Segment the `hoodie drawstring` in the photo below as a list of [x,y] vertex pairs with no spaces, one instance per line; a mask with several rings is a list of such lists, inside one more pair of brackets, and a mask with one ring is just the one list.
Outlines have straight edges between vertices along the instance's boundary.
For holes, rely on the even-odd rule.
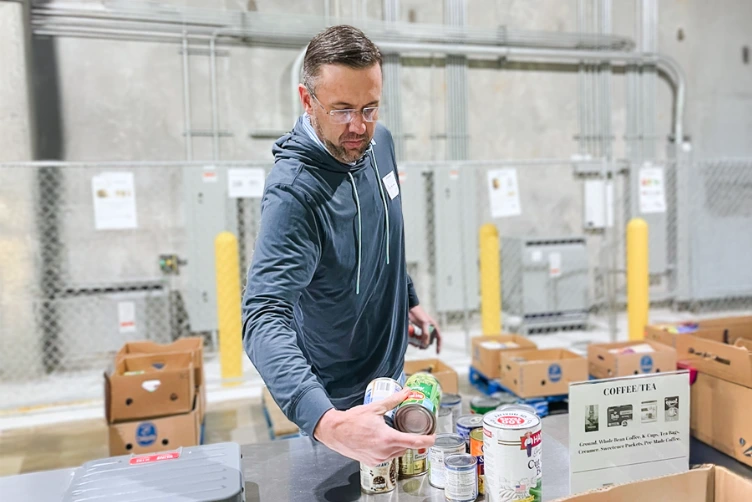
[[357,238],[358,244],[357,265],[356,294],[359,294],[360,285],[361,269],[362,238],[362,231],[361,212],[358,191],[352,174],[348,171],[348,175],[353,188],[354,195],[356,203],[356,209],[358,220],[358,234]]

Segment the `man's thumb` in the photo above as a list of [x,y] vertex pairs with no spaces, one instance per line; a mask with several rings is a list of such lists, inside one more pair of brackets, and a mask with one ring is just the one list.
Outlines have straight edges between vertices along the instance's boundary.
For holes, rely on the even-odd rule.
[[406,388],[395,394],[391,396],[373,404],[374,408],[378,413],[383,414],[393,409],[405,400],[409,394],[410,390]]

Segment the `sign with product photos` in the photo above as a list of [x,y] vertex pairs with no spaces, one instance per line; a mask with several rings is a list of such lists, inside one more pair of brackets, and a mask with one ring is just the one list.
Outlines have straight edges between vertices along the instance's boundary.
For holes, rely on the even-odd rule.
[[570,490],[574,494],[607,486],[635,481],[648,478],[684,472],[689,469],[689,445],[690,381],[688,371],[631,376],[569,384],[569,401]]

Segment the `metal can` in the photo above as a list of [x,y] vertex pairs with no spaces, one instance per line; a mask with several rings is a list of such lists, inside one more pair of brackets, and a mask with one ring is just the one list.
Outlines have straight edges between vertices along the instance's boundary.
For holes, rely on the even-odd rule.
[[470,434],[472,430],[484,427],[483,426],[483,415],[463,415],[458,420],[456,426],[456,432],[465,439],[467,451],[469,451]]
[[445,485],[445,474],[444,459],[449,455],[461,453],[465,453],[465,442],[463,438],[457,434],[450,433],[448,434],[438,434],[434,444],[429,450],[428,464],[429,482],[433,487],[443,489]]
[[[381,401],[401,391],[402,389],[401,385],[396,381],[390,378],[381,377],[383,378],[377,378],[370,382],[367,387],[364,399],[364,405]],[[390,427],[393,427],[393,419],[395,411],[394,409],[387,412],[384,416],[385,420]]]
[[484,492],[484,459],[483,450],[484,438],[483,429],[479,428],[472,431],[470,435],[470,454],[476,458],[478,475],[478,493],[482,495]]
[[519,398],[513,394],[506,392],[500,391],[492,394],[491,397],[497,398],[501,401],[501,405],[510,404],[516,404]]
[[485,414],[483,423],[484,443],[483,448],[485,469],[484,488],[489,502],[499,502],[511,500],[519,501],[542,502],[541,485],[542,480],[541,451],[541,419],[533,413],[520,409],[505,409]]
[[470,405],[471,413],[476,414],[483,415],[488,412],[496,410],[500,406],[502,405],[502,401],[500,399],[490,396],[475,396],[471,401]]
[[506,404],[501,406],[497,408],[497,411],[510,410],[519,410],[526,411],[530,413],[535,415],[539,415],[538,410],[534,407],[528,404],[520,403],[515,403],[513,404]]
[[405,387],[410,389],[410,394],[396,409],[394,417],[395,428],[402,432],[429,435],[435,432],[437,424],[437,416],[441,394],[441,386],[435,377],[428,373],[420,372],[414,374],[407,379]]
[[370,467],[360,462],[360,472],[361,488],[363,492],[371,494],[387,493],[393,491],[397,484],[398,459],[396,458],[389,461]]
[[456,394],[442,394],[440,404],[441,408],[449,408],[452,413],[452,429],[453,431],[457,421],[462,413],[462,399],[460,395]]
[[445,496],[448,501],[455,502],[470,502],[475,501],[478,496],[477,465],[475,457],[466,453],[447,456],[445,459],[446,479],[445,489]]
[[445,407],[439,409],[437,428],[436,431],[438,433],[454,433],[454,426],[452,417],[452,413],[450,409]]
[[421,449],[408,449],[399,459],[399,479],[421,476],[427,472],[427,465],[428,449],[423,448]]

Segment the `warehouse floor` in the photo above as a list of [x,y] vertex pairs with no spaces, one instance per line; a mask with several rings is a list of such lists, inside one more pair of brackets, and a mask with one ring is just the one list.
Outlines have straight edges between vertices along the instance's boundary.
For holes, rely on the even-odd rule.
[[[42,470],[75,466],[92,459],[108,456],[107,445],[107,433],[101,401],[62,408],[44,409],[20,414],[0,416],[0,476]],[[261,379],[247,361],[247,381],[241,386],[225,388],[220,385],[218,360],[209,357],[206,362],[208,409],[206,416],[205,442],[235,441],[242,444],[270,441],[261,406]],[[558,332],[530,336],[542,348],[565,347],[582,352],[588,342],[606,342],[610,340],[605,320],[591,320],[592,329],[585,331]],[[460,393],[467,397],[478,394],[470,385],[467,378],[470,356],[465,350],[466,336],[462,331],[446,331],[440,358],[459,373]],[[652,311],[651,319],[663,321],[697,318],[689,314],[678,314],[667,311]],[[407,359],[435,357],[433,350],[426,352],[409,347]],[[619,339],[626,339],[626,315],[618,317]],[[48,384],[62,389],[76,384],[68,379]],[[97,372],[97,389],[101,393],[101,372]],[[742,315],[736,311],[728,315]]]

